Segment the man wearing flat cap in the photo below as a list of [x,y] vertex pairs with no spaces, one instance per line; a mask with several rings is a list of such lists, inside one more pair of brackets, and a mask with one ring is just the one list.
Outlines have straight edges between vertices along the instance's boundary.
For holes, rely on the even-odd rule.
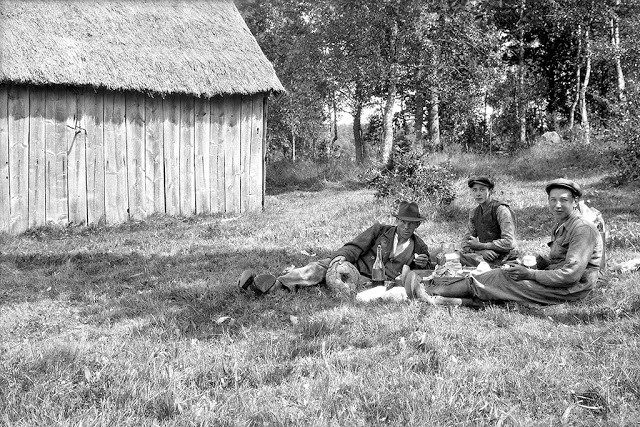
[[507,204],[493,199],[494,182],[490,178],[483,176],[469,178],[468,184],[472,198],[478,205],[470,211],[467,231],[463,237],[461,244],[461,265],[475,267],[483,260],[493,266],[500,265],[511,256],[516,247],[516,228],[515,215]]
[[457,304],[472,305],[479,301],[513,301],[523,303],[554,304],[575,301],[585,297],[595,285],[599,276],[603,246],[603,242],[595,225],[591,221],[584,219],[578,209],[579,198],[583,195],[579,184],[566,179],[556,179],[546,185],[545,190],[548,195],[548,207],[555,221],[548,256],[537,255],[535,268],[528,268],[515,263],[474,276],[463,278],[446,286],[423,287],[412,271],[406,276],[405,288],[410,290],[410,297],[415,297],[436,304]]
[[376,223],[336,251],[332,257],[312,262],[303,267],[297,268],[277,278],[271,275],[255,275],[250,269],[243,272],[238,283],[239,287],[245,291],[250,289],[259,294],[282,288],[293,290],[297,287],[311,286],[322,283],[327,276],[327,271],[332,267],[345,264],[351,268],[356,276],[361,275],[365,278],[370,278],[376,257],[377,247],[381,245],[382,259],[387,280],[393,280],[402,273],[403,266],[407,265],[411,268],[427,268],[431,266],[428,248],[424,241],[414,232],[425,218],[420,215],[418,204],[414,202],[401,201],[398,207],[395,225],[385,225]]

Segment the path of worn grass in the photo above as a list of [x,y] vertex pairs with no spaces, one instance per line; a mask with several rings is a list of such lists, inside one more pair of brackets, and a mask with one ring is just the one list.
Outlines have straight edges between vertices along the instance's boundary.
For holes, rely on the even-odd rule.
[[[389,221],[389,207],[376,202],[369,191],[324,190],[268,196],[264,214],[177,219],[158,217],[117,227],[43,228],[18,237],[3,237],[0,272],[0,425],[235,425],[347,426],[396,425],[637,425],[640,421],[640,273],[615,276],[608,273],[601,287],[582,303],[552,307],[492,306],[482,310],[433,308],[417,303],[360,304],[333,297],[320,288],[256,298],[238,294],[233,281],[247,266],[274,273],[291,264],[300,265],[327,254],[375,220]],[[638,257],[638,192],[632,188],[612,190],[599,187],[599,178],[585,179],[592,201],[610,220],[614,234],[609,254],[618,261]],[[511,202],[520,219],[524,249],[534,251],[545,247],[549,230],[541,181],[517,182],[499,181],[500,197]],[[468,209],[463,178],[457,184],[463,197],[447,210],[430,212],[431,219],[417,231],[431,242],[458,240]]]

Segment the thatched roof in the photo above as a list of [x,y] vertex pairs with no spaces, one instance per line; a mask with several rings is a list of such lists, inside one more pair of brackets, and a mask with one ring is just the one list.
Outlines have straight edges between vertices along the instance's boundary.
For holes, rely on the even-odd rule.
[[69,1],[47,0],[0,0],[0,83],[24,83],[40,85],[66,85],[99,87],[115,90],[131,90],[160,93],[184,93],[207,97],[223,94],[247,94],[284,90],[274,71],[273,66],[264,55],[231,0],[202,0],[186,1],[164,0],[73,0]]

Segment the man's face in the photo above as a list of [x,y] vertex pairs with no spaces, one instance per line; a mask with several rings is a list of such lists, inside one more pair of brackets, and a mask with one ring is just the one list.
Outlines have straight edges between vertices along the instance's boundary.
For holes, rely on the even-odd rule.
[[558,223],[564,222],[570,215],[577,206],[577,201],[570,190],[561,188],[552,188],[549,194],[548,203],[551,212]]
[[397,232],[400,238],[406,240],[410,238],[414,232],[417,227],[421,224],[417,221],[406,221],[401,219],[397,219]]
[[490,200],[491,194],[491,190],[487,187],[483,185],[478,183],[474,183],[470,190],[472,197],[477,204],[482,204]]

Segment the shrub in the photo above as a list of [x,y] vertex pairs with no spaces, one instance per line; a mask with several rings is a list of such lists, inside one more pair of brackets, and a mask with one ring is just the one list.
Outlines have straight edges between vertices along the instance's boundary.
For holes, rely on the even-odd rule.
[[612,130],[609,137],[616,146],[611,152],[610,163],[616,171],[616,180],[621,183],[640,180],[640,101],[637,96],[634,96],[628,106],[628,110],[621,114],[622,118]]
[[418,202],[439,205],[450,205],[455,198],[455,190],[453,184],[455,178],[449,162],[438,164],[428,164],[426,156],[420,156],[412,152],[404,153],[398,152],[394,158],[393,166],[389,169],[382,167],[374,167],[368,170],[365,177],[368,186],[376,190],[375,197],[380,198],[392,198],[396,201],[403,200],[410,200]]

